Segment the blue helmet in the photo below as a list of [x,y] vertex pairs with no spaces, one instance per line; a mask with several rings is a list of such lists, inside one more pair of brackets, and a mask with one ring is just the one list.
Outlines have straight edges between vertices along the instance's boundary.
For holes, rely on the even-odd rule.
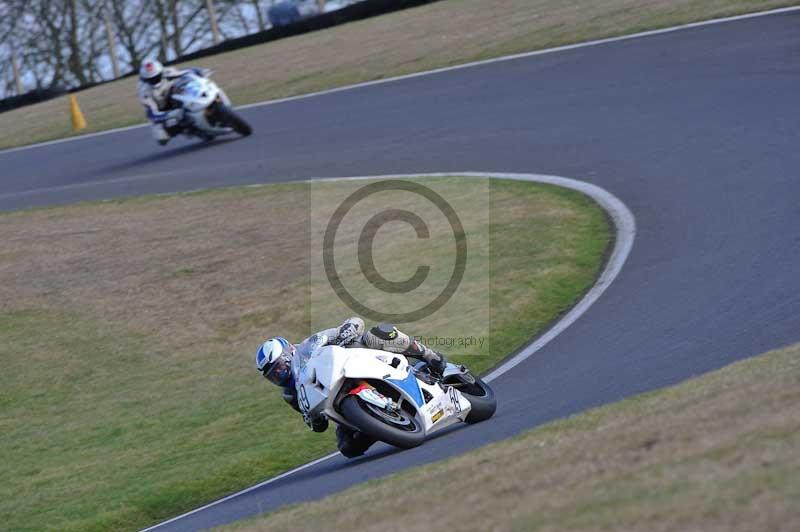
[[289,383],[291,376],[291,361],[295,352],[295,346],[282,337],[274,337],[266,341],[258,350],[256,354],[256,368],[271,382],[279,386],[284,386]]

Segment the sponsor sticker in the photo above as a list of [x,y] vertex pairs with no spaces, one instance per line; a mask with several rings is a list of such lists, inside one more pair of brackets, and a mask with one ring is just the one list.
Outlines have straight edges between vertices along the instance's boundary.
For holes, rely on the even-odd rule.
[[299,406],[303,412],[308,412],[309,408],[310,408],[310,404],[305,387],[301,385],[298,390],[299,400]]
[[441,419],[444,414],[444,410],[442,410],[440,409],[439,411],[432,415],[432,423],[436,423],[439,419]]
[[460,413],[462,410],[459,399],[459,395],[455,388],[449,387],[448,392],[454,408],[455,408],[456,413]]

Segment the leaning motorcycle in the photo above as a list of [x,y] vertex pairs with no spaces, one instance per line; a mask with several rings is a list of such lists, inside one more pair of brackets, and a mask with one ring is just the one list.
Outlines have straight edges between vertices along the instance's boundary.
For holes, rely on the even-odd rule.
[[252,135],[252,128],[231,106],[231,102],[223,90],[212,80],[206,77],[200,76],[192,72],[188,72],[179,77],[171,89],[170,98],[174,105],[179,106],[183,109],[182,132],[189,136],[194,136],[209,140],[219,136],[235,133],[244,136]]
[[496,409],[496,400],[492,389],[464,366],[448,364],[441,378],[432,373],[424,361],[411,365],[405,356],[366,348],[346,348],[334,345],[325,345],[327,340],[313,337],[299,346],[292,365],[299,406],[307,421],[320,415],[378,440],[400,448],[410,448],[420,445],[432,434],[458,422],[475,423],[491,418]]

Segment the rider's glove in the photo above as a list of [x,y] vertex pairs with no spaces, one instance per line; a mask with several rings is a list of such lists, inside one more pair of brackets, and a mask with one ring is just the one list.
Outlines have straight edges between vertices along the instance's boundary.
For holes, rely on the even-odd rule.
[[324,432],[328,429],[329,423],[327,416],[320,414],[315,416],[310,416],[304,415],[304,420],[309,427],[315,432],[319,433]]
[[340,346],[345,346],[351,344],[358,336],[358,328],[356,324],[351,322],[345,322],[340,328],[337,335],[336,344]]

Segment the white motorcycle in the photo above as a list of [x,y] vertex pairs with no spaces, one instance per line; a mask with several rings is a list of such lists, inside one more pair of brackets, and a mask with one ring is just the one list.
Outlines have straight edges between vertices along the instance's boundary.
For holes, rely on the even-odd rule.
[[423,361],[411,366],[404,355],[364,348],[346,348],[333,345],[325,345],[327,338],[311,338],[298,347],[292,365],[299,406],[306,420],[322,415],[338,423],[394,446],[408,448],[420,445],[429,435],[457,422],[476,423],[490,418],[496,410],[496,400],[492,389],[478,377],[472,375],[466,367],[448,364],[441,378],[434,376]]
[[222,89],[211,79],[189,72],[182,75],[174,84],[170,92],[170,99],[185,110],[182,124],[184,134],[210,140],[215,137],[235,132],[243,136],[252,135],[252,127],[239,115],[232,109],[230,100]]

